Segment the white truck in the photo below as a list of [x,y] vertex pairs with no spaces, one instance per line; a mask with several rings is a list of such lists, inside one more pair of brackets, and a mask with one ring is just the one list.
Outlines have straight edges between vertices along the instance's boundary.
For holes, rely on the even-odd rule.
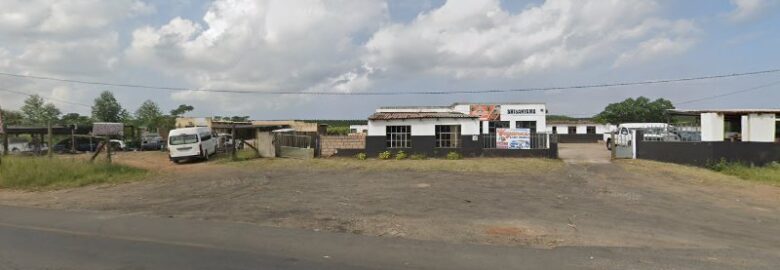
[[210,156],[216,153],[217,149],[217,139],[210,129],[205,127],[194,127],[192,128],[183,128],[171,130],[169,133],[168,138],[169,159],[175,163],[178,163],[183,160],[196,159],[208,160]]
[[618,125],[616,128],[607,133],[603,133],[603,139],[606,144],[607,149],[611,150],[613,134],[616,139],[616,145],[631,145],[631,131],[636,130],[643,130],[645,138],[659,137],[659,139],[664,135],[669,126],[668,124],[664,123],[624,123]]

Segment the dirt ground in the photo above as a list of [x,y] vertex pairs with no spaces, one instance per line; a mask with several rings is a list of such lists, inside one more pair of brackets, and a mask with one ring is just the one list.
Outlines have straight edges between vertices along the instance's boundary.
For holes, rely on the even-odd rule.
[[[524,245],[546,248],[565,246],[603,246],[677,248],[748,248],[780,255],[780,187],[748,182],[702,169],[645,161],[586,162],[565,162],[535,159],[471,159],[458,161],[436,160],[416,161],[333,159],[308,161],[280,159],[226,163],[218,161],[177,165],[168,162],[163,152],[119,153],[115,161],[149,169],[153,177],[139,182],[40,192],[0,190],[0,204],[50,208],[107,211],[118,213],[243,222],[272,226],[427,240],[504,245]],[[599,144],[579,146],[580,151],[607,151]],[[584,154],[598,156],[603,153]]]

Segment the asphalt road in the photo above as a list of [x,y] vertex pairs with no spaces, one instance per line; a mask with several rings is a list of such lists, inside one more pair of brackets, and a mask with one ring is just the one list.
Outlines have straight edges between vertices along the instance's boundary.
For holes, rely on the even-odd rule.
[[778,262],[777,252],[731,249],[715,250],[582,247],[560,248],[550,250],[527,248],[486,246],[386,238],[263,227],[249,224],[229,223],[102,213],[49,210],[0,206],[0,269],[772,269]]

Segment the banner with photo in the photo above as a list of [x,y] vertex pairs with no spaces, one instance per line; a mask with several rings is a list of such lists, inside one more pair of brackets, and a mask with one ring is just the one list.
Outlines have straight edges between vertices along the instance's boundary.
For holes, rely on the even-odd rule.
[[531,149],[530,129],[526,128],[514,129],[504,128],[496,129],[496,148],[501,149]]

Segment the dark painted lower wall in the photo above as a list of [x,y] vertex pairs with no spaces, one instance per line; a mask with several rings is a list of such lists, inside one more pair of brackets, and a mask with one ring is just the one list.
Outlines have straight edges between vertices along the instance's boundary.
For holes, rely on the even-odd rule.
[[471,135],[462,136],[461,141],[462,147],[446,149],[440,148],[436,148],[436,144],[435,136],[412,136],[411,148],[403,149],[388,149],[386,146],[386,136],[367,136],[365,153],[370,157],[376,157],[380,152],[389,151],[394,153],[402,150],[409,154],[422,154],[433,157],[441,157],[445,156],[450,152],[457,152],[466,157],[539,157],[558,158],[557,144],[551,143],[550,149],[529,149],[525,150],[515,149],[483,149],[481,138],[475,141]]
[[335,154],[331,155],[337,157],[353,157],[358,154],[360,153],[364,153],[365,151],[365,149],[337,149]]
[[560,143],[595,143],[603,139],[603,134],[557,134],[559,144]]
[[730,162],[737,162],[761,166],[773,162],[780,162],[780,143],[744,142],[668,142],[640,141],[637,145],[637,158],[666,162],[698,166],[704,167],[723,160]]

